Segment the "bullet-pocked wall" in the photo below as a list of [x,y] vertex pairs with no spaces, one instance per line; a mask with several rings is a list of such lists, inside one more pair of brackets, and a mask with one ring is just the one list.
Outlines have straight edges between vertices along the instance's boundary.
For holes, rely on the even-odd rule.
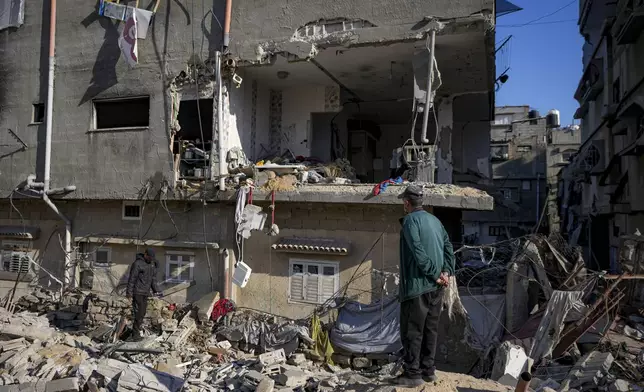
[[[176,76],[187,69],[189,63],[204,64],[221,46],[221,32],[216,20],[223,21],[225,3],[197,0],[189,2],[160,2],[144,39],[138,39],[138,64],[131,69],[123,57],[118,43],[125,23],[97,14],[98,2],[58,2],[56,30],[56,58],[51,161],[52,188],[76,185],[77,189],[69,198],[117,199],[137,197],[142,186],[149,178],[158,183],[173,180],[169,127],[172,103],[168,88]],[[48,53],[50,1],[25,0],[25,23],[21,26],[0,31],[0,66],[3,75],[0,79],[0,161],[0,195],[4,197],[30,174],[37,174],[39,181],[43,177],[45,130],[43,115],[47,98]],[[142,98],[137,101],[102,102],[107,99],[129,99]],[[8,134],[7,128],[14,132],[27,148]],[[155,2],[142,2],[140,6],[152,8]]]

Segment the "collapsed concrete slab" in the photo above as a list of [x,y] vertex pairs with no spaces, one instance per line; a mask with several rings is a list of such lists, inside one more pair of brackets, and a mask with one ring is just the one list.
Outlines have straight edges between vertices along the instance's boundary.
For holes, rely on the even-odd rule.
[[[332,203],[351,204],[401,204],[400,195],[407,186],[390,186],[376,197],[372,194],[374,184],[347,184],[345,185],[308,185],[300,187],[293,191],[281,192],[275,192],[275,201]],[[464,187],[448,184],[430,184],[425,187],[424,204],[428,206],[475,210],[492,210],[494,206],[493,198],[485,192],[471,187]],[[236,191],[226,191],[217,195],[221,201],[236,201]],[[254,199],[259,200],[271,200],[271,193],[259,189],[254,191]]]

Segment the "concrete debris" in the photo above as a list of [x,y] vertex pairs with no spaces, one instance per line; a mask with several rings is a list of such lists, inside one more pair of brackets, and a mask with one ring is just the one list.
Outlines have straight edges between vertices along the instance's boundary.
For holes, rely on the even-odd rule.
[[214,291],[205,295],[192,305],[197,309],[198,315],[200,321],[204,322],[210,319],[213,309],[215,305],[220,298],[219,292]]
[[523,348],[519,346],[514,345],[509,342],[504,342],[498,347],[494,363],[491,378],[497,380],[506,375],[509,375],[516,380],[518,380],[521,373],[524,371],[528,358]]

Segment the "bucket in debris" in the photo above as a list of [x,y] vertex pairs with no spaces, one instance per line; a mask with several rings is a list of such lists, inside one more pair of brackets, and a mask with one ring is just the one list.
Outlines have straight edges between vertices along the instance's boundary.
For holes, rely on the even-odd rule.
[[168,310],[173,311],[177,310],[176,309],[176,304],[169,304],[168,306]]

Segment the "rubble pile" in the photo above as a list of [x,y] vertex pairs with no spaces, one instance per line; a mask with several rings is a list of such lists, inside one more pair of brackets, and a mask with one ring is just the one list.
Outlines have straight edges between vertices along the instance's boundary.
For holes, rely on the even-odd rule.
[[[530,388],[536,391],[602,390],[617,391],[641,390],[637,383],[643,382],[644,360],[644,319],[640,314],[640,305],[628,307],[629,302],[642,303],[641,299],[627,296],[630,287],[637,285],[635,275],[614,274],[587,270],[580,249],[569,246],[561,236],[553,234],[549,236],[533,235],[507,241],[497,249],[492,246],[465,247],[469,254],[461,256],[463,268],[459,270],[458,282],[471,294],[477,290],[489,294],[496,280],[480,280],[504,269],[504,296],[495,295],[504,302],[497,318],[498,334],[477,331],[471,327],[481,315],[468,310],[470,321],[469,334],[479,337],[477,349],[481,352],[481,362],[477,373],[512,387],[516,386],[524,372],[530,373],[532,378]],[[488,302],[487,311],[492,312]],[[469,302],[464,300],[467,309]]]
[[[151,334],[139,342],[123,342],[116,339],[124,328],[120,321],[113,325],[101,324],[86,335],[66,333],[49,326],[49,318],[44,314],[40,315],[27,311],[12,313],[0,308],[0,367],[0,383],[6,391],[61,392],[89,391],[93,392],[116,391],[160,392],[203,391],[217,392],[222,391],[354,391],[360,388],[377,391],[393,391],[395,387],[387,386],[392,364],[380,368],[378,372],[358,374],[350,369],[313,361],[299,348],[289,354],[282,348],[255,355],[238,350],[227,340],[217,340],[210,332],[212,324],[198,325],[193,311],[181,312],[178,318],[163,319],[158,333]],[[290,336],[295,340],[303,339],[304,345],[311,340],[302,328],[297,327],[295,332],[274,335],[272,342],[282,342],[278,337]],[[229,332],[232,320],[253,320],[247,311],[238,315],[230,314],[220,331]],[[202,345],[192,345],[194,335],[211,335]],[[54,312],[60,311],[43,299],[39,309]],[[22,299],[19,303],[37,307],[31,300],[39,293],[35,293]],[[507,390],[498,384],[487,382],[495,391]],[[447,378],[443,385],[456,385],[455,377]],[[265,316],[257,315],[258,320],[265,321]],[[468,379],[469,384],[478,381]],[[242,332],[240,341],[244,340]]]
[[[26,296],[21,297],[15,304],[16,310],[28,311],[40,314],[46,314],[53,325],[63,330],[75,330],[102,323],[109,322],[120,316],[126,316],[131,314],[131,301],[124,297],[100,293],[99,294],[81,291],[69,292],[59,301],[53,301],[51,292],[43,289],[39,289]],[[152,305],[155,310],[161,307]]]

